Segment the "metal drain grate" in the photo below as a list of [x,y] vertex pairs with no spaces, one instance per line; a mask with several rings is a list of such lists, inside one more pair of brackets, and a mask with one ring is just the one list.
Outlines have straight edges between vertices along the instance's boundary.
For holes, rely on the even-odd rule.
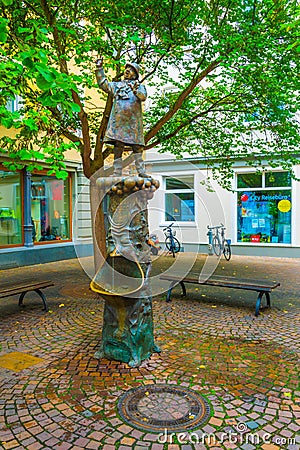
[[132,426],[143,430],[155,432],[162,432],[166,429],[178,432],[194,429],[207,422],[210,416],[210,408],[208,402],[200,395],[194,391],[180,386],[160,385],[150,385],[132,389],[123,394],[118,403],[118,411],[123,420]]

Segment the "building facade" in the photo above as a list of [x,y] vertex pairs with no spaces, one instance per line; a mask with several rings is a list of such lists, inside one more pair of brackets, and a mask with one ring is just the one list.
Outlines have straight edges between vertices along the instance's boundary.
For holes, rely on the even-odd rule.
[[[300,227],[297,220],[300,213],[300,183],[292,178],[289,172],[278,169],[272,169],[266,164],[260,174],[240,161],[235,164],[232,191],[225,190],[209,179],[209,174],[203,161],[195,158],[176,160],[170,155],[147,154],[147,164],[153,176],[161,181],[161,186],[149,203],[149,230],[158,234],[160,242],[164,242],[164,228],[172,222],[183,251],[208,253],[208,226],[214,226],[223,223],[226,227],[226,237],[231,240],[233,254],[282,257],[300,257]],[[25,170],[13,172],[0,164],[0,269],[87,256],[92,254],[91,223],[89,188],[88,181],[83,175],[80,161],[66,160],[68,176],[64,181],[48,175],[46,169],[30,173]],[[300,178],[300,164],[295,168],[295,174]]]
[[[161,187],[150,203],[149,220],[151,232],[157,233],[160,241],[164,241],[163,229],[172,222],[184,251],[197,251],[207,253],[208,243],[208,231],[207,226],[215,226],[223,223],[226,227],[226,237],[231,240],[233,254],[282,257],[300,257],[300,227],[298,218],[300,214],[300,183],[291,177],[290,173],[279,168],[273,170],[266,161],[260,173],[246,165],[245,161],[237,161],[234,165],[234,177],[232,181],[232,191],[225,190],[216,183],[211,181],[211,173],[206,167],[205,161],[197,158],[186,158],[182,160],[176,160],[172,155],[149,153],[147,157],[147,164],[153,175],[161,181]],[[294,167],[294,174],[300,179],[300,164]]]
[[48,175],[47,167],[39,171],[29,172],[25,169],[13,173],[2,164],[6,160],[2,158],[0,165],[0,269],[60,260],[76,257],[77,252],[88,255],[92,254],[91,235],[91,224],[88,185],[81,169],[81,163],[77,161],[66,160],[68,177],[64,180]]
[[[25,169],[11,172],[4,164],[8,159],[4,155],[0,155],[0,269],[67,259],[76,257],[78,253],[83,256],[92,254],[92,235],[88,181],[83,174],[80,154],[73,150],[66,150],[64,162],[68,173],[67,178],[63,180],[48,174],[50,168],[42,162],[38,163],[43,169],[30,172]],[[21,97],[17,96],[7,103],[6,107],[10,112],[18,111],[23,101]],[[14,137],[17,132],[14,128],[7,129],[0,126],[0,135]]]

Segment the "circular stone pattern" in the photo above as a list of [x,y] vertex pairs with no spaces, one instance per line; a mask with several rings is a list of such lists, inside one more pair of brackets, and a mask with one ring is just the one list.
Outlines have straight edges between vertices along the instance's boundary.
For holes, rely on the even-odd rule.
[[132,389],[123,394],[119,400],[118,405],[118,410],[121,417],[130,425],[139,429],[155,432],[164,432],[165,429],[176,432],[190,430],[198,427],[206,422],[210,416],[210,408],[208,403],[204,398],[194,391],[180,386],[160,385],[150,385]]

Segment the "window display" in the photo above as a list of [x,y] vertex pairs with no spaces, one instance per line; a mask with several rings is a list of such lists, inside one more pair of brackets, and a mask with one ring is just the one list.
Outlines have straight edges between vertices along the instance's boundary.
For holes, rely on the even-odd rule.
[[[30,197],[31,207],[29,213],[29,219],[32,225],[32,239],[33,243],[49,242],[71,240],[70,210],[71,206],[70,197],[70,178],[63,180],[58,179],[53,176],[48,176],[41,173],[31,175],[31,193],[24,188],[26,179],[24,171],[16,172],[10,172],[0,165],[0,247],[13,246],[22,246],[28,237],[24,235],[24,218],[28,212],[23,209],[29,204],[24,197],[27,191]],[[29,242],[32,241],[29,234]]]
[[16,173],[2,170],[0,170],[0,246],[15,245],[22,244],[22,225],[21,192],[21,180],[20,173]]
[[[237,210],[237,218],[238,222],[237,227],[238,233],[237,238],[237,242],[265,243],[280,243],[287,244],[291,243],[291,215],[292,203],[290,186],[291,182],[288,172],[277,172],[273,173],[264,173],[261,179],[261,189],[251,189],[251,185],[248,190],[242,190],[241,186],[245,179],[246,174],[238,175]],[[251,178],[257,182],[257,178]],[[249,181],[250,177],[246,179]]]
[[31,192],[31,212],[34,229],[34,241],[37,242],[66,240],[70,240],[70,207],[69,184],[69,179],[65,180],[60,180],[50,176],[42,175],[32,175]]

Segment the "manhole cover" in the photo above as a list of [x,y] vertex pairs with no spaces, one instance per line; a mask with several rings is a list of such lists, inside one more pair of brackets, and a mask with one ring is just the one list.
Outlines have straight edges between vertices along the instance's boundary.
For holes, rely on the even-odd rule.
[[166,385],[149,385],[132,389],[123,394],[118,403],[118,411],[122,418],[130,425],[140,429],[155,432],[163,432],[166,428],[169,431],[183,431],[193,429],[204,423],[209,419],[210,413],[210,408],[208,402],[196,392],[183,387]]

